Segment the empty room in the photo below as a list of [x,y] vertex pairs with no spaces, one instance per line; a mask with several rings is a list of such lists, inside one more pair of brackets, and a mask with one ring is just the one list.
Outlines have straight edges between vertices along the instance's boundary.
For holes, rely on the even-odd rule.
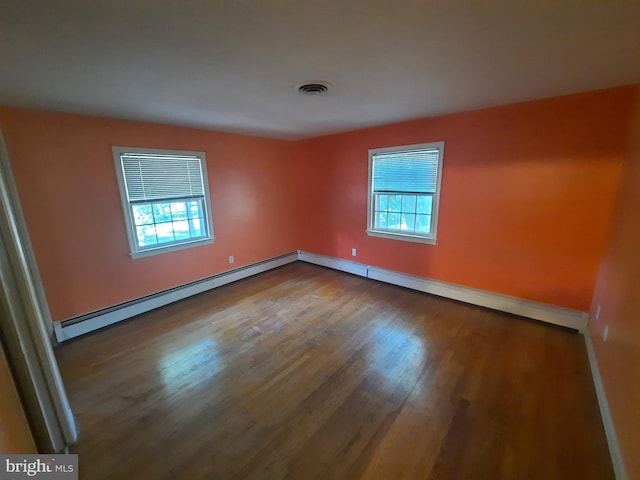
[[8,1],[0,7],[1,338],[0,477],[31,461],[69,462],[70,479],[640,479],[640,294],[640,40],[639,2],[218,1]]

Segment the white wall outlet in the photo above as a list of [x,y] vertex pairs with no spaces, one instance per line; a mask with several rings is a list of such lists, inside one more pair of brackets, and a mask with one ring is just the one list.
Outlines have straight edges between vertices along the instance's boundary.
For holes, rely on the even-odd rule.
[[595,317],[597,321],[599,319],[601,311],[601,307],[599,304],[596,309]]
[[229,263],[232,264],[233,264],[235,260],[233,255],[232,255],[230,256],[229,257]]
[[603,332],[603,341],[606,342],[608,337],[609,329],[608,325],[606,325]]
[[355,256],[353,257],[357,256],[357,250],[356,248],[352,248],[352,250],[351,252],[352,256]]

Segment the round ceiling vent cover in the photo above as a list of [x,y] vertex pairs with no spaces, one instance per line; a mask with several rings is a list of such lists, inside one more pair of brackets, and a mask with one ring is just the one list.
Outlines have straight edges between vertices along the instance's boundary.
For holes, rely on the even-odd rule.
[[305,95],[320,95],[326,93],[331,85],[327,82],[315,81],[317,82],[310,82],[299,86],[298,89],[299,92]]

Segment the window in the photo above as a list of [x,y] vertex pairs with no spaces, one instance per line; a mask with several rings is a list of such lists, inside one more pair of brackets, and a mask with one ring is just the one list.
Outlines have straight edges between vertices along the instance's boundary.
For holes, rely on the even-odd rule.
[[433,143],[369,150],[369,186],[367,235],[435,244],[437,236],[438,211],[444,142]]
[[213,241],[213,228],[211,216],[205,157],[204,152],[193,152],[143,149],[123,147],[113,147],[113,151],[131,251],[133,258],[194,246]]

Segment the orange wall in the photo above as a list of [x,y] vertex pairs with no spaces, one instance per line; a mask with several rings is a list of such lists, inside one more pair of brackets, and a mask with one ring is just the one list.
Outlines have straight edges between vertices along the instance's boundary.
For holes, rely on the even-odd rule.
[[[236,267],[292,251],[296,248],[293,219],[293,182],[291,170],[291,143],[241,135],[95,117],[0,107],[0,126],[4,133],[21,201],[53,319],[60,320],[86,313],[231,269],[227,257],[234,254]],[[206,151],[216,241],[212,244],[133,260],[130,256],[111,145]]]
[[[298,249],[349,259],[352,247],[358,248],[357,261],[421,276],[586,311],[590,305],[598,264],[605,247],[631,119],[632,87],[619,88],[395,124],[293,143],[234,134],[96,117],[0,107],[0,125],[3,129],[29,231],[54,320],[63,320],[231,269],[227,257],[234,254],[237,267]],[[133,260],[130,256],[110,146],[117,145],[206,151],[216,239],[211,245]],[[440,140],[446,141],[438,246],[401,242],[366,236],[367,149]]]
[[[640,433],[640,216],[640,87],[637,88],[635,126],[628,157],[625,161],[612,234],[607,252],[602,262],[592,306],[589,328],[601,375],[629,479],[640,479],[640,443],[637,438]],[[603,342],[603,332],[606,324],[610,327],[607,341]],[[600,319],[595,319],[597,305],[601,306]]]
[[[590,306],[598,264],[605,247],[630,124],[632,87],[606,90],[400,123],[308,140],[296,145],[299,206],[297,216],[300,249],[351,260],[351,248],[358,248],[357,261],[412,274],[584,311]],[[438,246],[402,242],[366,236],[368,149],[445,140]]]

